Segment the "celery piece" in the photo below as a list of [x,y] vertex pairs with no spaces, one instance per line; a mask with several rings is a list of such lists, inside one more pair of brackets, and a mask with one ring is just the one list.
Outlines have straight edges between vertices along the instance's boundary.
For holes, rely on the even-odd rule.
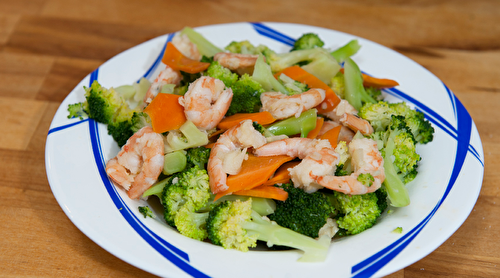
[[181,171],[185,169],[187,161],[185,151],[181,150],[177,151],[165,154],[164,165],[163,173],[166,175],[170,175]]
[[317,115],[317,109],[309,109],[301,114],[298,118],[294,117],[293,116],[287,119],[275,123],[270,126],[266,127],[268,131],[274,134],[275,136],[280,135],[285,135],[290,136],[295,135],[300,133],[301,137],[305,138],[310,131],[314,129],[316,125]]
[[366,93],[363,86],[363,80],[361,72],[359,68],[355,62],[351,58],[346,58],[344,66],[345,90],[344,94],[345,98],[355,109],[359,111],[362,106],[362,96]]
[[340,63],[344,61],[348,58],[352,56],[357,53],[361,47],[358,42],[358,40],[352,40],[345,45],[331,52],[331,55]]
[[185,27],[181,32],[181,34],[185,34],[189,39],[190,41],[196,45],[200,53],[201,54],[207,57],[212,57],[216,54],[222,52],[223,52],[223,50],[214,45],[203,36],[201,34],[189,27]]

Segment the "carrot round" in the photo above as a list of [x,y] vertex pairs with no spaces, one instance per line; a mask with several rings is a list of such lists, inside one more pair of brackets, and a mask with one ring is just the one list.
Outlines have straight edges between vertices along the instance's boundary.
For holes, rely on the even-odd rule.
[[290,179],[289,173],[288,169],[294,167],[300,163],[300,161],[289,161],[280,166],[276,172],[275,172],[274,176],[264,183],[263,186],[268,186],[277,184],[282,183],[287,183]]
[[210,63],[201,62],[190,58],[185,56],[170,42],[168,42],[163,57],[161,61],[173,69],[176,70],[182,71],[193,74],[206,70],[209,67]]
[[245,190],[238,191],[233,193],[235,195],[266,198],[278,200],[281,201],[285,201],[288,197],[288,192],[281,188],[273,186],[266,186],[262,185],[254,188],[253,189]]
[[[363,86],[366,87],[373,87],[379,89],[391,88],[400,85],[397,81],[389,79],[385,79],[377,78],[362,73],[363,81]],[[344,69],[339,70],[343,73]]]
[[171,94],[159,93],[144,110],[148,115],[151,119],[153,130],[157,133],[163,133],[172,130],[178,129],[186,122],[186,118],[184,112],[184,107],[179,104],[179,98],[182,96]]
[[259,157],[249,154],[248,159],[243,161],[241,171],[235,175],[229,175],[226,182],[228,189],[225,191],[217,194],[216,198],[233,193],[234,192],[242,190],[248,190],[264,184],[279,167],[286,162],[292,160],[293,158],[285,155],[277,156],[263,156]]
[[325,100],[316,107],[319,113],[324,113],[332,111],[340,102],[340,99],[333,91],[328,85],[315,76],[309,73],[303,69],[299,66],[291,66],[277,73],[275,76],[279,76],[282,73],[296,81],[307,84],[309,88],[319,88],[325,90]]
[[221,129],[226,130],[234,126],[244,120],[248,120],[249,119],[253,121],[251,122],[257,122],[262,125],[265,125],[273,123],[276,119],[269,112],[265,111],[261,112],[255,113],[239,113],[226,117],[223,119],[221,121],[217,126],[217,128]]
[[322,127],[324,122],[324,118],[320,117],[318,117],[316,121],[316,127],[308,133],[307,138],[314,139],[316,138],[320,131]]
[[342,126],[339,125],[330,130],[327,131],[327,132],[320,136],[320,139],[325,139],[329,140],[330,143],[333,148],[337,147],[339,135],[341,130]]

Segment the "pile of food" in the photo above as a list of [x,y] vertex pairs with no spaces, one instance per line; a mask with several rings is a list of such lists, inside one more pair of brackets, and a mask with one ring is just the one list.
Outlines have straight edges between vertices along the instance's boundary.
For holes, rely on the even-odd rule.
[[[163,205],[165,222],[187,237],[242,251],[255,247],[259,240],[274,249],[298,249],[303,251],[300,261],[321,261],[325,259],[332,238],[357,234],[371,227],[389,206],[406,207],[410,201],[406,187],[416,176],[420,158],[415,145],[432,142],[434,130],[422,113],[413,109],[404,102],[388,103],[380,90],[399,85],[395,80],[376,78],[363,74],[351,57],[361,48],[355,39],[337,50],[328,50],[316,33],[303,34],[288,53],[278,53],[263,45],[253,45],[248,41],[233,41],[222,50],[193,29],[186,27],[168,42],[162,61],[162,68],[152,82],[143,78],[138,83],[105,89],[96,81],[86,90],[84,102],[68,105],[69,117],[87,117],[107,125],[109,133],[121,148],[118,154],[106,163],[106,172],[114,184],[125,190],[131,199],[158,198]],[[154,216],[149,207],[139,207],[144,216]]]

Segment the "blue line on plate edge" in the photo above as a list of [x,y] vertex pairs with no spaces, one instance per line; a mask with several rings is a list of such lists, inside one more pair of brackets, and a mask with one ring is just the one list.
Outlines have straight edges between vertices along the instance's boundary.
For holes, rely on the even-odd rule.
[[[384,249],[352,267],[351,272],[355,277],[370,277],[391,261],[397,255],[416,237],[436,212],[448,195],[454,184],[461,170],[470,146],[470,139],[472,128],[472,119],[461,103],[447,87],[443,84],[450,98],[457,121],[458,130],[436,113],[415,99],[394,88],[388,91],[413,103],[425,112],[426,115],[430,115],[433,123],[435,123],[457,140],[457,150],[454,168],[445,192],[441,199],[431,213],[418,225],[403,237]],[[259,34],[266,36],[272,39],[282,42],[282,34],[260,23],[251,23]],[[484,168],[484,163],[479,157],[476,150],[472,147],[472,152]],[[454,132],[456,136],[450,133],[447,128]],[[284,44],[294,45],[288,41]]]
[[[151,76],[159,65],[161,61],[168,42],[170,42],[175,34],[176,33],[170,33],[169,35],[168,33],[167,39],[164,44],[159,54],[151,66],[146,72],[143,76],[144,78],[149,79],[151,78]],[[139,83],[140,79],[136,81]]]
[[[152,247],[156,250],[164,257],[185,272],[194,277],[209,277],[188,263],[189,259],[188,254],[182,251],[166,241],[147,228],[132,212],[128,206],[123,201],[110,181],[105,171],[104,163],[104,159],[101,148],[97,122],[91,119],[89,121],[89,130],[92,146],[94,156],[99,173],[107,191],[115,205],[126,220],[137,233]],[[91,74],[90,85],[98,76],[98,68]]]
[[287,45],[292,46],[294,45],[295,39],[294,39],[279,32],[264,25],[264,24],[256,22],[252,22],[250,23],[257,32],[261,35],[268,37],[272,39],[283,43]]

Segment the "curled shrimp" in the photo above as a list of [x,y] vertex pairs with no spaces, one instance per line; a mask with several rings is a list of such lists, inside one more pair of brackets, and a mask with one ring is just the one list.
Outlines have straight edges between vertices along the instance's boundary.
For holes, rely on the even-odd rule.
[[373,128],[369,122],[365,120],[358,117],[357,115],[358,111],[351,105],[347,101],[342,99],[335,109],[330,112],[323,114],[327,117],[335,121],[339,122],[348,127],[355,132],[359,131],[364,135],[373,133]]
[[185,109],[186,118],[194,123],[200,130],[209,130],[215,128],[227,112],[231,102],[233,94],[231,88],[225,89],[225,85],[221,80],[206,76],[202,76],[189,85],[188,91],[186,93],[183,97],[179,98],[179,102]]
[[181,73],[175,70],[166,65],[166,68],[161,71],[148,90],[144,98],[144,104],[146,105],[150,103],[158,94],[161,90],[164,85],[169,84],[179,85],[182,78]]
[[288,170],[295,187],[299,187],[310,193],[316,191],[323,187],[314,182],[318,176],[333,175],[340,157],[331,146],[328,140],[321,140],[305,138],[289,138],[272,142],[254,150],[255,155],[260,156],[266,156],[287,155],[293,157],[297,157],[303,160],[298,165]]
[[262,103],[262,110],[270,112],[275,119],[284,119],[294,115],[295,117],[299,117],[302,112],[317,106],[319,104],[325,99],[325,91],[322,89],[311,89],[303,93],[289,96],[278,92],[270,92],[262,93],[260,98]]
[[259,56],[258,55],[244,54],[233,53],[225,52],[221,52],[214,55],[214,61],[218,61],[222,66],[234,71],[236,71],[241,75],[245,73],[252,74],[254,66]]
[[148,126],[141,129],[128,139],[127,143],[124,145],[116,157],[110,159],[106,165],[106,172],[113,182],[128,191],[128,194],[131,199],[139,198],[158,178],[163,169],[164,163],[164,145],[162,136],[154,132],[152,128]]
[[[385,179],[384,166],[384,161],[382,156],[377,147],[377,144],[374,140],[365,138],[353,139],[349,144],[349,152],[351,156],[351,162],[354,172],[348,176],[334,176],[332,175],[318,176],[315,180],[318,184],[324,187],[347,194],[355,195],[369,193],[378,190]],[[372,185],[366,185],[357,179],[362,174],[370,174],[374,179]]]
[[229,188],[226,183],[227,178],[227,174],[237,174],[241,169],[241,165],[246,156],[246,152],[249,147],[257,148],[265,144],[266,140],[264,136],[254,128],[251,120],[245,120],[229,129],[221,135],[211,149],[210,155],[207,167],[208,171],[211,190],[214,194],[225,191]]
[[177,33],[172,39],[172,43],[183,55],[188,57],[194,60],[200,61],[202,57],[196,45],[192,42],[190,40],[187,35],[179,33]]
[[341,126],[340,132],[338,137],[338,141],[344,141],[348,143],[352,140],[355,134],[352,130],[341,124],[337,122],[333,121],[324,121],[324,122],[317,136],[318,137],[319,137],[328,131],[338,126]]

